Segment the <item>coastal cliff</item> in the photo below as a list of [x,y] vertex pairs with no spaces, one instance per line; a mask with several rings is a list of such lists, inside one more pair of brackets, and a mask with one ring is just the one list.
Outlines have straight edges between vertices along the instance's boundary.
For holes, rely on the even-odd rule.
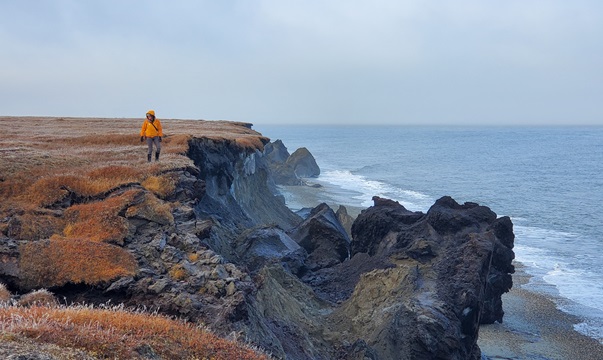
[[[100,304],[110,301],[133,307],[144,307],[204,324],[221,336],[244,339],[270,352],[275,358],[292,359],[480,359],[477,337],[480,324],[503,320],[501,295],[511,288],[514,231],[509,217],[499,217],[487,207],[472,203],[459,204],[447,196],[439,200],[425,213],[408,211],[401,205],[388,199],[374,198],[375,205],[363,211],[347,232],[334,211],[322,203],[301,216],[289,210],[275,188],[269,140],[251,130],[249,124],[221,122],[221,133],[208,135],[210,121],[199,134],[191,133],[188,122],[174,122],[172,140],[180,139],[178,150],[157,168],[145,168],[153,174],[134,176],[90,194],[74,186],[73,179],[61,178],[56,186],[62,195],[37,204],[34,211],[16,201],[21,195],[7,186],[15,175],[2,174],[3,192],[18,208],[3,208],[0,279],[18,294],[45,287],[67,301]],[[48,262],[68,260],[47,249],[60,248],[67,252],[74,241],[80,242],[107,267],[120,270],[110,274],[93,269],[83,274],[60,267],[51,276],[41,275],[41,269],[58,268]],[[100,227],[120,230],[112,232],[87,231],[101,221]],[[286,170],[289,181],[300,172]],[[315,169],[302,173],[316,175]],[[127,171],[125,166],[113,175]],[[49,180],[43,177],[32,183]]]

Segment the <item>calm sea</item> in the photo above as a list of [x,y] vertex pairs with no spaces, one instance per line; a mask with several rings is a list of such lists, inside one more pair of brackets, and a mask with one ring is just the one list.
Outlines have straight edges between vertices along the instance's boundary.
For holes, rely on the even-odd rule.
[[575,326],[577,330],[603,342],[603,127],[451,127],[335,126],[258,126],[254,128],[273,140],[281,139],[291,153],[299,147],[309,148],[321,169],[321,176],[315,181],[323,185],[323,192],[336,203],[364,208],[372,205],[371,197],[376,195],[397,200],[409,210],[425,212],[441,196],[450,195],[459,203],[469,201],[488,206],[500,216],[510,216],[514,223],[516,259],[524,264],[533,278],[527,289],[543,293],[556,301],[560,309],[580,317],[583,321]]

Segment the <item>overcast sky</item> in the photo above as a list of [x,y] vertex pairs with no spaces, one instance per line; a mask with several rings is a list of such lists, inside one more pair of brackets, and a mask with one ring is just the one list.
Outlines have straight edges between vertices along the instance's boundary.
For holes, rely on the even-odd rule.
[[0,0],[0,115],[98,116],[103,117],[142,117],[148,109],[155,109],[159,118],[222,119],[251,122],[257,124],[324,123],[349,124],[603,124],[603,0],[215,0],[165,1],[139,0],[38,1]]

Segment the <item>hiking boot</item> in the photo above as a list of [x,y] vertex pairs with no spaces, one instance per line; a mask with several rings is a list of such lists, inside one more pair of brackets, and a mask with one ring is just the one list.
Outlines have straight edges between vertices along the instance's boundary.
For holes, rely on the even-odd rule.
[[160,152],[156,152],[155,157],[155,161],[158,161],[159,159]]
[[151,162],[151,159],[152,155],[150,154],[148,154],[148,162]]

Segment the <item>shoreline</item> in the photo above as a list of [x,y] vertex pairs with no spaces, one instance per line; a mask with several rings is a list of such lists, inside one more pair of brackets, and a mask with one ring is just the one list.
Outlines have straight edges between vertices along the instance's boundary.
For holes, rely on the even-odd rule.
[[516,262],[516,271],[513,275],[514,284],[509,293],[503,294],[502,298],[504,312],[503,322],[480,326],[478,344],[482,351],[482,355],[489,359],[495,360],[510,359],[566,360],[583,359],[603,359],[603,345],[595,339],[582,334],[574,329],[574,325],[581,322],[578,317],[564,312],[557,307],[553,300],[543,295],[524,288],[532,276],[526,273],[522,264]]
[[334,211],[336,211],[341,204],[345,207],[349,215],[356,218],[364,208],[360,206],[343,205],[333,197],[328,189],[320,185],[317,187],[312,186],[314,183],[307,185],[278,185],[278,190],[284,197],[288,208],[294,212],[296,212],[304,208],[313,208],[322,203],[326,203]]
[[[482,359],[501,360],[517,359],[550,360],[575,360],[582,359],[603,360],[603,345],[595,339],[580,333],[573,326],[581,322],[578,317],[564,312],[558,308],[554,301],[544,295],[524,288],[532,276],[525,271],[524,265],[515,261],[516,271],[513,275],[513,285],[510,292],[502,295],[504,315],[503,322],[480,326],[478,344],[482,351]],[[288,207],[294,211],[304,208],[312,208],[322,203],[329,205],[335,212],[339,206],[335,198],[324,187],[300,186],[278,186],[285,199]],[[344,205],[351,216],[356,217],[364,208],[354,206]]]

